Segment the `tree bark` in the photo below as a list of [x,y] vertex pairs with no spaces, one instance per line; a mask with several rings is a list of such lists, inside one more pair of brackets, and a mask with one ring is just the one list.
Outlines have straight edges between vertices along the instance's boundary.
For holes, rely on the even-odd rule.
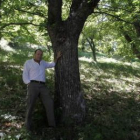
[[132,40],[130,36],[126,33],[123,33],[125,38],[129,44],[130,43],[131,43],[131,47],[133,52],[133,55],[134,53],[139,60],[140,58],[140,52],[134,42],[132,42]]
[[140,25],[139,21],[135,21],[134,24],[135,29],[137,34],[137,37],[140,37]]
[[59,120],[66,123],[67,124],[71,121],[75,123],[80,122],[84,119],[85,115],[85,102],[82,91],[81,86],[79,70],[78,51],[78,42],[79,36],[81,32],[85,22],[87,18],[93,11],[99,1],[99,0],[84,1],[82,0],[73,0],[72,3],[69,16],[67,20],[63,21],[62,22],[61,14],[62,0],[48,0],[48,22],[47,27],[49,35],[51,39],[52,44],[54,53],[54,57],[56,57],[56,53],[59,51],[63,52],[61,57],[58,61],[55,68],[55,101],[57,107],[57,111],[61,112],[61,114]]
[[57,108],[57,110],[61,111],[60,121],[66,122],[66,121],[71,119],[75,121],[75,122],[82,121],[85,115],[85,102],[83,96],[83,94],[81,88],[80,77],[79,70],[78,51],[78,38],[79,38],[78,34],[74,34],[71,30],[72,30],[71,21],[67,22],[64,22],[60,24],[55,35],[52,33],[55,36],[51,36],[52,40],[53,40],[52,44],[53,48],[55,54],[59,51],[63,52],[61,57],[56,65],[55,70],[55,105]]

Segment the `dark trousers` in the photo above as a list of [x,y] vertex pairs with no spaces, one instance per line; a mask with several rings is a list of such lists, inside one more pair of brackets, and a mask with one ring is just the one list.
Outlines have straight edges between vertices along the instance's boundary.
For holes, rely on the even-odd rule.
[[25,121],[25,126],[27,130],[31,130],[32,116],[33,111],[34,109],[35,103],[38,97],[40,97],[44,106],[45,106],[46,113],[48,121],[49,126],[53,126],[54,128],[55,124],[54,111],[54,107],[52,98],[50,97],[49,92],[45,85],[46,84],[36,83],[31,83],[28,85],[27,96],[27,109]]

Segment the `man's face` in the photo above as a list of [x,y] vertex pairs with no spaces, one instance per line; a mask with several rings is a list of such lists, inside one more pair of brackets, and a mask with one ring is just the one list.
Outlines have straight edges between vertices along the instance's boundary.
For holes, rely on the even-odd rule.
[[39,50],[38,49],[34,55],[34,59],[37,61],[41,61],[43,54],[43,52]]

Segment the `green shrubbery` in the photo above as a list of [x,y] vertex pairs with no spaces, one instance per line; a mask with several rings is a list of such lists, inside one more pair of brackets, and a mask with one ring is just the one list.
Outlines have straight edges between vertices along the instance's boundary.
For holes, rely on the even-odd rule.
[[[22,139],[29,140],[39,140],[37,139],[46,140],[56,139],[67,140],[132,140],[140,140],[140,135],[139,129],[140,125],[140,115],[139,111],[140,107],[139,100],[139,85],[140,71],[138,67],[140,64],[139,62],[135,63],[127,63],[119,61],[110,62],[105,60],[109,58],[102,59],[102,55],[98,57],[98,63],[88,62],[88,57],[85,61],[80,59],[80,70],[82,87],[85,92],[85,97],[87,104],[86,111],[87,109],[86,117],[83,123],[76,126],[72,124],[68,126],[63,124],[58,125],[56,129],[50,129],[47,127],[47,123],[45,114],[43,106],[38,99],[36,106],[33,119],[34,122],[33,127],[34,127],[33,134],[26,132],[24,125],[24,120],[26,108],[26,87],[22,81],[22,71],[23,61],[16,61],[20,59],[15,57],[12,61],[4,62],[1,60],[0,68],[1,66],[0,77],[0,119],[1,125],[0,132],[0,136],[2,140],[18,140]],[[47,84],[51,92],[52,96],[54,95],[54,70],[49,70],[46,72],[47,76]],[[27,56],[24,60],[28,59]],[[84,56],[84,52],[82,55]]]

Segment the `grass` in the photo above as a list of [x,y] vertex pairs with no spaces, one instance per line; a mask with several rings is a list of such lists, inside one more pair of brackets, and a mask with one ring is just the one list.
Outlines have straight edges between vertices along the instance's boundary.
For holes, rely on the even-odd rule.
[[81,71],[82,86],[86,92],[85,96],[87,100],[88,114],[87,119],[90,123],[87,123],[87,128],[84,128],[84,134],[85,139],[89,139],[94,140],[92,139],[107,140],[140,140],[140,124],[140,109],[139,111],[140,103],[139,105],[140,97],[139,83],[140,77],[139,63],[131,63],[119,61],[113,59],[98,57],[98,64],[86,61],[81,61],[81,68],[80,73]]
[[[35,109],[34,116],[34,133],[32,134],[28,133],[24,128],[24,121],[26,106],[26,86],[23,84],[21,75],[22,73],[22,66],[26,59],[31,58],[31,54],[26,49],[26,53],[23,54],[21,51],[16,50],[16,54],[9,52],[2,51],[1,55],[0,72],[0,136],[1,140],[44,140],[54,140],[58,139],[63,140],[139,140],[140,138],[140,88],[140,69],[139,71],[140,61],[128,62],[120,61],[112,58],[108,58],[104,55],[98,55],[97,58],[98,62],[94,63],[91,58],[92,56],[90,52],[79,52],[80,67],[80,71],[81,81],[82,87],[85,93],[84,96],[86,100],[87,110],[85,121],[81,125],[68,127],[62,124],[54,129],[48,129],[44,111],[43,106],[40,102],[37,102]],[[54,85],[53,70],[47,71],[48,77],[47,82],[48,80],[49,87],[52,93],[54,92]]]

